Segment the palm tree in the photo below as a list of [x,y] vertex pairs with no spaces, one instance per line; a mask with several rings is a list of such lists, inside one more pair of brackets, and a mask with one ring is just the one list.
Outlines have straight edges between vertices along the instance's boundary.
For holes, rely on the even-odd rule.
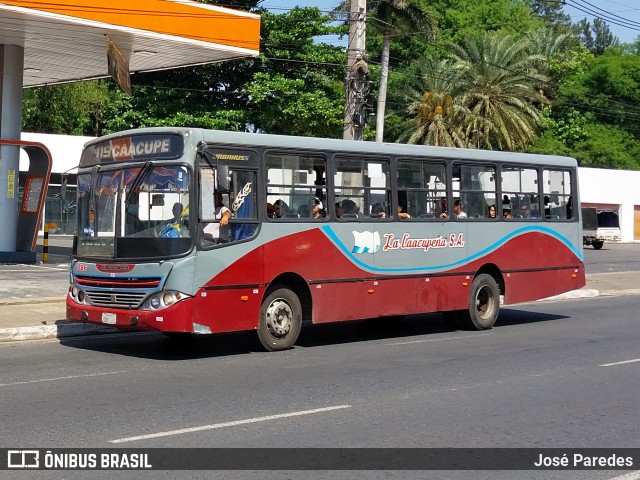
[[[389,67],[391,36],[395,34],[401,34],[409,31],[423,33],[429,41],[435,40],[435,21],[431,14],[422,8],[417,0],[378,0],[368,12],[368,17],[374,20],[376,28],[382,33],[383,39],[381,61],[381,68],[376,117],[376,141],[381,142],[383,139]],[[350,11],[351,0],[344,0],[335,11]]]
[[459,70],[455,69],[453,63],[449,60],[441,60],[431,57],[426,57],[420,66],[420,84],[411,89],[412,100],[407,109],[412,118],[407,124],[407,130],[398,140],[409,143],[453,147],[468,147],[468,141],[465,136],[464,127],[470,114],[468,110],[461,102],[464,98],[464,93],[461,87]]
[[461,74],[460,81],[465,85],[466,95],[465,103],[472,114],[466,127],[467,136],[486,149],[514,150],[523,150],[535,140],[542,118],[540,108],[548,102],[542,91],[536,87],[548,81],[548,77],[540,72],[535,66],[546,59],[541,55],[529,52],[530,44],[526,38],[501,35],[495,32],[488,32],[469,39],[462,45],[451,45],[455,63]]
[[[543,91],[546,97],[550,99],[554,98],[557,94],[557,88],[558,78],[554,78],[550,71],[551,64],[562,65],[563,57],[564,56],[574,51],[579,44],[579,39],[570,31],[558,32],[548,28],[542,27],[526,34],[529,44],[528,51],[532,54],[538,54],[542,56],[543,62],[536,64],[536,68],[541,72],[550,76],[549,82],[536,86],[538,89]],[[562,68],[564,74],[566,70]]]

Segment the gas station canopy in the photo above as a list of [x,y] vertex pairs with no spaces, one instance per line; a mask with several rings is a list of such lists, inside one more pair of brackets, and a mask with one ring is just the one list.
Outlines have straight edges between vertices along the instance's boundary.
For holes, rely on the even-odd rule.
[[165,69],[210,63],[241,57],[255,56],[259,53],[260,21],[259,15],[185,0],[111,0],[103,2],[92,0],[0,0],[0,44],[24,47],[23,87],[28,87],[108,77],[107,44],[112,43],[127,62],[131,73]]

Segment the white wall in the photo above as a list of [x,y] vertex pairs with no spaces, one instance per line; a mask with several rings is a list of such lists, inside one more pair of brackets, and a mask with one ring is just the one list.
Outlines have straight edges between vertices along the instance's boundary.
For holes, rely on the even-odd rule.
[[634,206],[640,205],[640,171],[618,170],[601,169],[580,167],[578,173],[580,188],[580,197],[581,203],[591,203],[619,205],[619,216],[621,231],[621,241],[626,242],[634,242]]
[[[52,173],[63,173],[74,167],[78,166],[83,146],[87,142],[96,137],[45,134],[21,132],[21,141],[29,141],[42,143],[48,148],[52,156]],[[20,158],[20,171],[27,171],[29,162],[27,154],[21,149]]]

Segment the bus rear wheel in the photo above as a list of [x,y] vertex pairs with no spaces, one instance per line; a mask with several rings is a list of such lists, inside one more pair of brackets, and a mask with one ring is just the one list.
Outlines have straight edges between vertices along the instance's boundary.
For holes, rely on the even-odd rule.
[[466,327],[477,330],[485,330],[493,327],[498,317],[500,308],[500,295],[499,288],[495,280],[491,275],[485,274],[480,274],[473,280],[469,296],[469,306],[468,311],[465,311],[462,319]]
[[264,300],[261,307],[259,324],[256,334],[261,346],[268,351],[286,350],[292,348],[300,334],[302,322],[302,310],[300,301],[297,295],[288,288],[281,286],[276,286],[267,296]]

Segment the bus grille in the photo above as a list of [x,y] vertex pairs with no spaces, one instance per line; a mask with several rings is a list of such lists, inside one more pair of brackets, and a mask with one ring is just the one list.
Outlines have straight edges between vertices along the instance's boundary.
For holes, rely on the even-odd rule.
[[75,283],[82,288],[93,306],[127,309],[136,309],[140,307],[147,296],[150,292],[158,288],[161,282],[161,277],[108,277],[75,275]]
[[133,309],[138,308],[148,293],[142,292],[107,292],[85,291],[92,305],[97,306],[115,308]]

